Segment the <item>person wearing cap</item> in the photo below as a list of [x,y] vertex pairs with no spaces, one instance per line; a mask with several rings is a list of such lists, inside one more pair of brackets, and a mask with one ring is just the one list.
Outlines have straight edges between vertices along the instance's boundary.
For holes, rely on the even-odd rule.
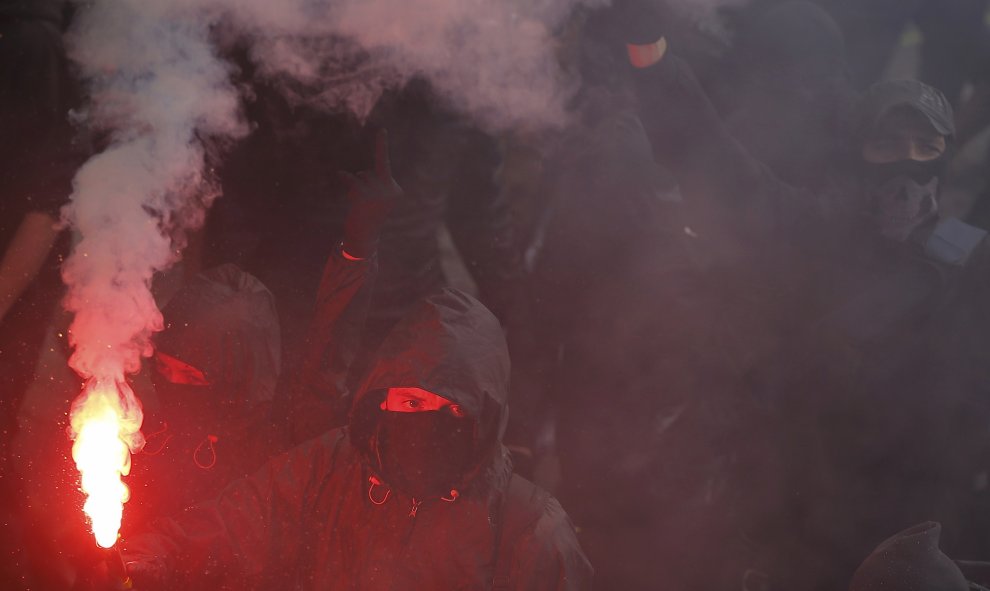
[[[759,395],[765,413],[747,427],[746,439],[767,439],[757,456],[742,460],[750,474],[782,473],[780,485],[749,494],[756,502],[743,511],[742,529],[776,551],[792,586],[842,584],[878,537],[937,514],[954,532],[966,522],[956,501],[968,494],[987,437],[977,427],[990,419],[984,403],[990,382],[986,378],[990,245],[983,231],[937,213],[939,187],[953,146],[952,109],[940,91],[913,80],[875,83],[860,100],[843,157],[820,165],[828,171],[828,182],[816,189],[787,185],[731,135],[686,63],[669,48],[661,20],[647,3],[630,1],[616,7],[640,103],[640,113],[657,157],[677,177],[690,214],[688,223],[702,241],[729,234],[763,263],[746,270],[765,279],[784,299],[777,316],[791,319],[778,346],[744,387]],[[761,484],[752,478],[738,484],[743,488]]]
[[[421,300],[389,333],[353,397],[349,426],[328,432],[272,460],[253,475],[230,484],[219,496],[123,540],[123,557],[137,589],[169,589],[212,581],[239,589],[484,589],[569,590],[590,589],[592,570],[576,540],[574,529],[558,502],[539,488],[514,474],[502,437],[508,417],[509,358],[502,328],[494,315],[475,299],[456,290],[446,289]],[[390,173],[384,136],[379,137],[376,172],[347,177],[354,200],[343,242],[328,263],[315,326],[332,333],[334,318],[345,314],[373,278],[376,236],[392,203],[402,194]],[[326,337],[313,365],[317,371],[328,372],[341,357]]]

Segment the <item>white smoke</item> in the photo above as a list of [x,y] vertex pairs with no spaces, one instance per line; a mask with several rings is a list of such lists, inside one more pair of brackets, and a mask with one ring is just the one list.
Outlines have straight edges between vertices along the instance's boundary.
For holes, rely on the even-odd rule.
[[606,0],[337,0],[330,2],[239,0],[229,13],[234,28],[253,39],[252,58],[268,78],[284,82],[292,98],[328,108],[348,107],[361,117],[368,112],[384,89],[401,84],[413,76],[426,77],[439,93],[489,127],[502,128],[518,125],[546,126],[563,123],[562,103],[573,89],[574,81],[564,78],[556,62],[552,35],[577,5],[602,5]]
[[139,369],[141,356],[150,353],[149,335],[160,329],[162,320],[149,288],[153,275],[177,261],[178,253],[173,239],[199,223],[214,194],[204,174],[205,152],[199,136],[236,137],[247,131],[238,115],[238,96],[229,82],[229,71],[208,42],[209,24],[176,3],[139,0],[97,0],[80,12],[68,41],[71,55],[85,80],[91,101],[83,119],[88,127],[106,133],[111,145],[83,165],[74,181],[74,193],[63,215],[82,238],[63,267],[63,276],[69,288],[65,307],[75,313],[69,339],[75,349],[69,364],[84,377],[118,381]]
[[[62,269],[68,292],[64,306],[75,315],[68,335],[74,350],[69,363],[90,385],[72,405],[73,436],[78,436],[92,409],[108,401],[106,384],[116,384],[119,437],[134,451],[141,445],[142,405],[124,381],[151,352],[151,336],[163,326],[151,289],[153,277],[179,260],[186,232],[201,225],[207,208],[217,195],[207,171],[212,150],[246,135],[247,127],[240,117],[238,89],[232,84],[232,67],[218,56],[217,39],[246,40],[261,75],[276,84],[290,100],[329,110],[348,109],[363,118],[384,91],[419,76],[428,79],[441,96],[492,130],[518,126],[554,126],[563,123],[563,104],[574,86],[557,67],[552,33],[579,4],[595,4],[603,0],[92,0],[80,7],[66,42],[85,84],[89,100],[79,119],[106,147],[79,169],[64,218],[81,239]],[[116,466],[115,473],[126,474],[126,467]]]
[[221,29],[251,42],[251,55],[264,75],[279,82],[293,98],[329,109],[348,108],[363,117],[383,91],[416,76],[425,76],[442,95],[489,126],[556,125],[563,121],[562,103],[572,88],[557,68],[551,31],[578,5],[599,0],[340,0],[323,2],[316,0],[95,0],[81,8],[68,39],[70,53],[86,82],[90,100],[83,119],[87,127],[107,133],[110,145],[80,168],[65,218],[82,238],[63,270],[69,293],[65,304],[75,315],[70,338],[75,350],[70,363],[82,376],[119,381],[139,368],[141,356],[150,354],[149,338],[163,322],[150,292],[151,278],[177,261],[184,232],[201,224],[204,212],[215,195],[204,172],[207,155],[205,139],[236,139],[247,131],[239,116],[237,90],[230,84],[231,67],[219,58],[212,40]]

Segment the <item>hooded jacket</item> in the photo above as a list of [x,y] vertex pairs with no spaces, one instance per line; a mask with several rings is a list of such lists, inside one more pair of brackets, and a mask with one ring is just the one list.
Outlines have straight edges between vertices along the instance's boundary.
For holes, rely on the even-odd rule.
[[[803,540],[776,542],[791,552],[790,567],[805,582],[822,575],[817,586],[828,587],[849,574],[878,537],[936,506],[959,506],[941,499],[968,491],[976,454],[972,438],[957,436],[962,423],[985,424],[986,360],[986,302],[990,241],[950,219],[920,227],[905,244],[882,237],[873,225],[868,182],[855,173],[858,157],[821,189],[800,188],[785,183],[732,137],[685,62],[669,53],[656,65],[636,72],[645,125],[660,161],[669,166],[682,187],[691,226],[701,237],[731,235],[761,263],[738,268],[763,280],[781,303],[773,315],[795,321],[781,323],[777,342],[744,383],[761,405],[750,431],[770,435],[748,462],[789,481],[773,489],[788,491],[779,504],[763,500],[757,508],[773,507],[773,514],[756,519],[763,531],[785,531],[800,519]],[[914,81],[879,83],[860,105],[859,126],[871,123],[890,107],[907,103],[925,114],[939,131],[952,132],[946,104]]]
[[[547,496],[534,521],[508,544],[499,545],[499,528],[515,510],[512,495],[503,502],[513,477],[501,436],[507,414],[508,356],[498,321],[480,303],[462,293],[446,290],[419,303],[388,335],[367,378],[355,395],[351,427],[328,432],[280,456],[251,477],[234,482],[216,500],[160,522],[153,531],[126,541],[125,561],[140,563],[135,573],[150,573],[162,588],[174,588],[184,580],[217,572],[231,588],[302,589],[492,589],[497,549],[510,548],[499,559],[510,561],[508,589],[587,589],[592,571],[577,543],[572,525],[557,501]],[[378,406],[390,385],[427,388],[460,404],[478,425],[473,466],[454,500],[424,499],[417,506],[403,491],[390,489],[371,454],[371,438],[382,412]]]
[[138,457],[129,484],[147,492],[128,523],[140,523],[142,514],[170,513],[214,496],[231,480],[252,473],[272,456],[270,420],[272,399],[281,364],[279,325],[272,294],[258,279],[229,263],[206,271],[187,282],[172,298],[163,311],[166,327],[155,339],[156,351],[173,357],[203,372],[210,386],[175,384],[157,372],[154,379],[158,404],[147,409],[145,429],[147,443]]

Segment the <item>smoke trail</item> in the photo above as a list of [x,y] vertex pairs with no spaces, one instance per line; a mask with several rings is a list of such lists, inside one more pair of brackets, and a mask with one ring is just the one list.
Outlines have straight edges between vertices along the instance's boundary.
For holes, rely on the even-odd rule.
[[[88,127],[106,133],[110,145],[78,170],[71,201],[62,214],[81,239],[62,269],[68,292],[64,306],[75,315],[68,335],[74,350],[69,364],[92,385],[73,405],[73,432],[92,394],[106,391],[106,384],[123,384],[125,375],[139,370],[141,356],[150,354],[150,334],[161,329],[162,319],[149,289],[154,273],[169,267],[176,260],[184,231],[201,223],[204,211],[215,194],[204,176],[205,148],[199,137],[235,138],[246,130],[239,118],[237,96],[228,81],[228,70],[208,45],[208,25],[174,3],[137,0],[98,0],[81,11],[68,40],[69,50],[87,83],[91,101],[81,118]],[[141,406],[128,387],[117,387],[122,438],[133,450],[140,446]]]
[[521,0],[341,0],[336,2],[245,0],[97,0],[80,11],[69,40],[70,52],[89,85],[91,101],[84,121],[90,127],[110,132],[111,146],[85,164],[75,179],[75,193],[64,217],[83,238],[64,267],[64,277],[70,291],[65,306],[75,314],[70,337],[75,350],[70,363],[83,376],[119,380],[138,369],[141,355],[149,354],[149,336],[161,327],[161,318],[148,288],[153,274],[170,266],[177,258],[183,232],[199,224],[214,195],[203,173],[206,153],[201,137],[237,138],[246,131],[238,117],[237,94],[229,81],[229,67],[218,58],[210,42],[211,25],[221,23],[253,41],[253,54],[267,76],[284,81],[286,92],[329,109],[349,108],[359,115],[366,114],[382,91],[415,76],[424,76],[458,105],[490,125],[557,124],[563,119],[561,105],[569,88],[555,64],[550,32],[576,5],[594,0],[548,0],[532,3]]
[[291,0],[275,4],[262,0],[240,0],[231,14],[236,29],[247,32],[255,40],[252,55],[264,75],[278,82],[291,98],[324,108],[348,107],[359,116],[366,115],[385,88],[399,85],[414,76],[426,77],[437,91],[482,123],[497,130],[517,125],[546,126],[563,122],[562,104],[576,82],[565,78],[556,64],[552,34],[578,5],[605,5],[608,0],[342,0],[320,3]]

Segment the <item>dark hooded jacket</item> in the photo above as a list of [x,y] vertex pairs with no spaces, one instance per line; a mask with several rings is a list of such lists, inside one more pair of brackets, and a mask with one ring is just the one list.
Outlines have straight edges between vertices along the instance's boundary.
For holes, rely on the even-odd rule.
[[[179,581],[206,573],[224,573],[233,588],[324,589],[490,589],[495,576],[494,561],[510,561],[508,589],[587,589],[592,571],[577,543],[572,525],[557,501],[545,495],[530,524],[507,545],[499,543],[500,524],[509,521],[518,504],[509,493],[512,470],[500,438],[507,414],[508,357],[500,327],[493,315],[474,299],[455,291],[446,290],[419,303],[391,332],[354,400],[351,427],[328,432],[275,459],[251,477],[233,483],[216,500],[185,512],[181,517],[162,521],[153,532],[128,540],[125,559],[146,565],[164,587],[174,587]],[[391,490],[372,453],[372,441],[382,413],[379,406],[389,386],[422,387],[459,403],[477,424],[473,465],[454,499],[423,499],[414,512],[414,501],[399,489]]]
[[143,491],[142,500],[132,511],[128,523],[141,524],[141,513],[155,514],[170,513],[216,495],[229,481],[250,474],[275,454],[271,450],[271,404],[280,370],[281,351],[278,319],[272,295],[258,279],[229,264],[202,272],[181,288],[163,310],[166,327],[155,339],[155,351],[175,358],[203,372],[211,385],[173,384],[156,370],[152,379],[155,384],[158,404],[147,407],[144,427],[147,443],[135,461],[135,469],[130,479],[131,486]]
[[[787,481],[750,494],[758,501],[746,515],[748,531],[793,531],[803,539],[771,542],[786,550],[784,562],[806,586],[813,577],[826,588],[847,575],[881,535],[955,504],[952,496],[966,494],[984,437],[958,437],[957,431],[980,423],[988,410],[980,401],[987,390],[985,329],[987,284],[987,242],[981,233],[968,230],[959,221],[931,219],[903,243],[885,239],[874,226],[868,182],[850,162],[819,190],[789,185],[731,136],[686,64],[672,54],[655,66],[636,73],[645,124],[661,162],[669,166],[681,185],[691,226],[702,236],[736,237],[757,263],[739,267],[768,286],[767,291],[782,302],[772,314],[782,320],[776,346],[743,384],[758,404],[745,443],[768,436],[744,462],[750,474],[766,470],[773,478],[748,478],[758,484],[782,477]],[[869,99],[862,103],[863,115],[883,110]],[[932,104],[909,103],[925,114]],[[884,83],[887,91],[911,85]]]

